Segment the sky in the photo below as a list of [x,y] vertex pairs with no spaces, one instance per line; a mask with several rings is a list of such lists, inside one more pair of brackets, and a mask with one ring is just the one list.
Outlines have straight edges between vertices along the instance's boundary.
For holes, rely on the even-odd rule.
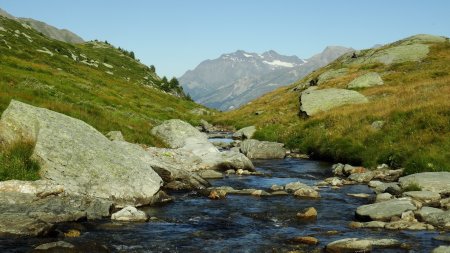
[[185,71],[195,68],[203,60],[216,58],[223,54],[241,50],[259,53],[270,50],[286,55],[296,55],[304,59],[321,52],[327,45],[337,45],[362,49],[371,47],[376,44],[386,44],[415,34],[426,33],[450,37],[450,0],[380,0],[376,1],[354,0],[181,0],[57,0],[0,0],[0,7],[15,16],[32,18],[43,21],[59,28],[66,28],[79,35],[86,40],[106,40],[116,46],[134,51],[137,58],[147,65],[155,65],[159,75],[180,77]]

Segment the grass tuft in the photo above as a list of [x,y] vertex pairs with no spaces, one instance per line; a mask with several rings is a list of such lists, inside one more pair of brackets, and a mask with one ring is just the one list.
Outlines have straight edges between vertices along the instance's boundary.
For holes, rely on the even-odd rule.
[[0,181],[10,180],[14,179],[19,180],[37,180],[40,178],[39,173],[40,168],[38,163],[31,159],[35,144],[30,141],[22,141],[13,144],[9,146],[4,146],[0,147]]

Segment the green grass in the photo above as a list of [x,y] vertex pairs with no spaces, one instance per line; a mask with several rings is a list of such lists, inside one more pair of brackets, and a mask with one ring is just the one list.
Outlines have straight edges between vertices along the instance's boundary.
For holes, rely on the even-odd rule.
[[[161,142],[150,134],[151,128],[165,120],[173,118],[179,118],[194,124],[198,123],[201,118],[209,118],[189,113],[192,109],[202,107],[187,99],[179,87],[169,87],[165,82],[166,78],[160,78],[152,68],[142,64],[123,51],[109,44],[96,41],[74,45],[50,39],[45,37],[33,30],[27,29],[16,21],[0,17],[0,26],[8,31],[0,31],[1,36],[0,45],[0,113],[5,111],[12,98],[35,106],[47,108],[84,121],[91,125],[104,134],[108,132],[117,130],[121,131],[127,141],[140,143],[155,146],[163,146]],[[40,52],[44,47],[53,53],[53,56]],[[33,41],[28,41],[22,33],[27,34]],[[5,39],[11,49],[1,40]],[[72,53],[77,59],[72,59]],[[97,66],[87,65],[86,62]]]
[[34,147],[34,143],[27,141],[19,142],[7,147],[0,147],[0,181],[16,179],[19,180],[35,180],[39,179],[39,167],[38,163],[34,161],[30,158],[33,152]]
[[403,189],[404,192],[415,191],[420,191],[422,190],[420,186],[416,183],[412,183],[408,185],[404,188]]
[[[402,167],[407,174],[425,171],[450,171],[450,77],[450,41],[430,44],[430,52],[426,58],[421,61],[386,65],[377,63],[373,64],[346,65],[344,59],[339,59],[328,66],[318,70],[288,87],[284,87],[267,94],[253,101],[251,105],[218,116],[215,123],[225,123],[233,125],[238,128],[255,124],[259,130],[255,133],[257,139],[284,142],[288,148],[298,149],[316,159],[374,167],[378,164],[385,163],[395,168]],[[318,88],[344,88],[354,78],[368,71],[382,72],[385,85],[357,90],[371,99],[369,103],[362,105],[350,105],[341,107],[306,118],[298,117],[299,105],[299,92],[292,89],[300,84],[315,78],[329,69],[338,69],[343,67],[350,69],[347,74],[324,83]],[[379,120],[386,122],[381,129],[373,129],[370,124]],[[255,116],[254,111],[265,111],[262,115]]]

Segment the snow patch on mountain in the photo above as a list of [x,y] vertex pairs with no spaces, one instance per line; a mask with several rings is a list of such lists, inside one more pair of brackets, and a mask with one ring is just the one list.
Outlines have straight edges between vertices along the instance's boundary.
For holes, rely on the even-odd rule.
[[274,66],[278,66],[291,68],[295,66],[293,63],[285,62],[279,60],[275,60],[270,62],[266,61],[263,61],[263,63],[268,64]]

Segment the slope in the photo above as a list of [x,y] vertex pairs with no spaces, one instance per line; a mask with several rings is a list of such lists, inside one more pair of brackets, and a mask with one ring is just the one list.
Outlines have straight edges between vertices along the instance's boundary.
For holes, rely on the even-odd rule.
[[[283,87],[253,101],[238,110],[228,112],[219,116],[216,123],[231,124],[239,128],[245,126],[254,124],[258,126],[257,138],[284,142],[291,148],[307,153],[314,158],[374,166],[380,163],[385,163],[395,167],[405,167],[407,172],[450,170],[450,43],[448,38],[428,35],[417,35],[382,47],[362,51],[355,54],[346,54],[327,66],[314,72],[288,87]],[[313,115],[304,117],[305,113],[300,111],[302,94],[312,94],[316,90],[335,88],[350,90],[349,85],[354,79],[369,73],[378,73],[384,83],[364,88],[351,89],[363,95],[368,99],[369,103],[349,104],[324,110]],[[318,101],[322,105],[334,100]]]
[[0,113],[4,110],[12,98],[34,105],[57,111],[82,120],[93,126],[104,133],[113,130],[121,130],[128,141],[155,145],[159,142],[150,135],[149,130],[164,119],[179,118],[194,122],[198,120],[196,115],[189,112],[200,106],[186,99],[180,87],[172,87],[159,78],[152,68],[144,65],[130,56],[131,54],[125,50],[116,48],[108,44],[96,41],[75,45],[48,38],[26,25],[4,17],[0,17]]
[[36,20],[29,18],[17,18],[8,13],[0,8],[0,16],[3,16],[7,18],[14,19],[25,24],[30,26],[47,37],[61,41],[71,43],[82,43],[85,41],[81,37],[74,33],[66,29],[59,29],[53,26],[49,25],[44,22]]

